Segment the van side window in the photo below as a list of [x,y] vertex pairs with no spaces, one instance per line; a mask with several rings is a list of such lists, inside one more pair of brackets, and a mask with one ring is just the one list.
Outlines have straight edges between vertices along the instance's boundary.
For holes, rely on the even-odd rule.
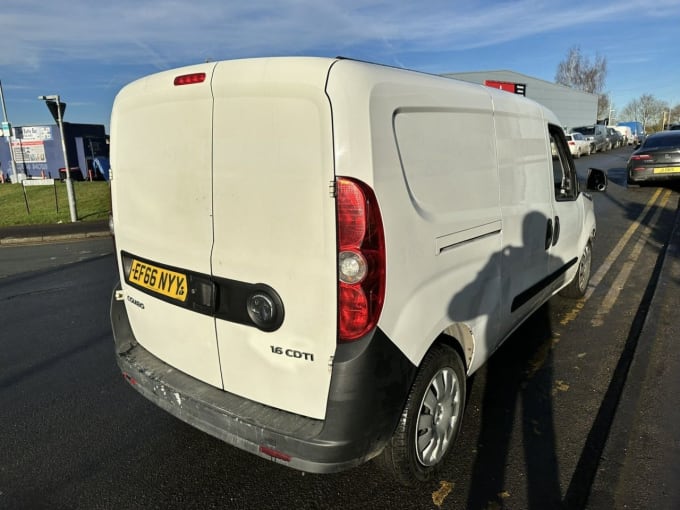
[[574,166],[572,161],[569,157],[569,152],[565,140],[562,128],[550,125],[549,128],[552,162],[554,181],[555,197],[557,201],[566,200],[574,200],[578,194],[578,183]]

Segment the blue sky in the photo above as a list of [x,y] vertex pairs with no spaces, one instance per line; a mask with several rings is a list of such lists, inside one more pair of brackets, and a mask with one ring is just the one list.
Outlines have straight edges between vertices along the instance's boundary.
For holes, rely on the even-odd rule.
[[59,94],[67,104],[65,121],[108,125],[114,96],[125,84],[147,74],[202,61],[280,55],[345,56],[434,73],[508,69],[553,82],[558,65],[573,45],[592,61],[597,53],[607,58],[608,68],[605,90],[609,92],[615,110],[621,111],[630,100],[649,93],[674,105],[680,103],[680,0],[512,1],[287,0],[115,0],[104,2],[93,0],[2,0],[0,7],[0,73],[9,119],[14,125],[50,124],[53,120],[39,95]]

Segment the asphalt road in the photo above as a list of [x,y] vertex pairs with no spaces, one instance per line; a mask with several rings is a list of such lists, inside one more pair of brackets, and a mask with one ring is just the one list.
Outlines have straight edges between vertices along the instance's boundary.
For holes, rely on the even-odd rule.
[[[618,400],[639,344],[639,336],[656,284],[659,266],[678,205],[678,191],[652,187],[626,189],[623,169],[629,148],[577,160],[581,176],[589,165],[609,170],[609,192],[594,196],[598,220],[598,236],[594,247],[593,286],[583,302],[555,297],[520,328],[472,379],[464,426],[455,452],[439,480],[410,490],[394,484],[370,463],[333,476],[303,474],[246,454],[187,426],[151,404],[125,384],[115,364],[108,315],[108,301],[117,276],[111,242],[106,239],[50,245],[0,247],[0,509],[214,508],[471,509],[522,509],[585,508],[599,470]],[[591,501],[589,508],[610,508]]]

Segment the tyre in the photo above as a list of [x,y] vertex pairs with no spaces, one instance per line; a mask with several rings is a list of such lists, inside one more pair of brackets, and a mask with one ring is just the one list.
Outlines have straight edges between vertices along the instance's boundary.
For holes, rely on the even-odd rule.
[[377,460],[381,468],[388,472],[401,484],[409,486],[433,479],[443,464],[461,428],[466,396],[466,378],[464,366],[458,353],[451,347],[441,344],[435,344],[428,352],[423,360],[410,391],[398,425],[392,437]]
[[585,295],[591,274],[592,258],[592,247],[590,242],[588,242],[585,247],[584,251],[579,261],[577,272],[570,284],[560,291],[560,295],[565,297],[577,299],[581,298]]

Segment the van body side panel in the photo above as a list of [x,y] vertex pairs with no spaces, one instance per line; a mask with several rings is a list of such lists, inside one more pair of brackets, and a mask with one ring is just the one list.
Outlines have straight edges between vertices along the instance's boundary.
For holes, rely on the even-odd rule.
[[[553,182],[552,192],[553,196],[553,217],[559,220],[559,232],[557,232],[549,249],[549,263],[548,274],[560,275],[553,283],[551,290],[553,294],[570,283],[578,271],[578,262],[594,230],[594,215],[586,216],[586,201],[592,203],[583,193],[577,192],[565,199],[559,197],[558,185]],[[548,138],[551,133],[562,139],[562,131],[556,118],[547,117],[545,123]],[[568,165],[570,174],[576,175],[575,165],[569,152],[561,141],[563,165]],[[552,163],[559,166],[558,159],[553,159]]]
[[500,293],[500,275],[498,261],[502,228],[491,102],[487,91],[480,87],[446,79],[348,61],[338,61],[330,71],[328,91],[333,104],[336,145],[336,173],[357,175],[374,187],[384,221],[387,262],[387,275],[385,301],[379,326],[407,357],[417,366],[436,338],[450,325],[459,322],[471,331],[480,347],[496,340],[498,311],[496,296]]
[[501,193],[501,205],[503,217],[503,256],[501,260],[502,285],[501,304],[501,322],[506,333],[510,332],[549,297],[549,290],[539,284],[547,276],[549,251],[546,242],[549,225],[553,223],[552,194],[552,181],[549,144],[541,107],[532,102],[521,100],[511,95],[493,91]]
[[330,188],[333,180],[333,142],[330,105],[324,90],[330,61],[323,59],[255,59],[217,64],[213,80],[215,108],[213,164],[215,241],[212,256],[212,268],[214,277],[268,285],[280,295],[285,312],[283,323],[274,333],[217,318],[216,327],[225,390],[246,398],[287,411],[315,418],[324,418],[331,376],[331,363],[337,340],[337,282],[335,204]]
[[[121,251],[151,262],[202,274],[210,274],[210,252],[212,244],[211,164],[212,128],[212,98],[210,88],[210,78],[215,64],[204,64],[157,74],[134,82],[123,89],[116,98],[111,121],[111,161],[114,175],[111,184],[117,253],[126,306],[132,330],[145,348],[168,363],[198,379],[218,387],[222,386],[213,319],[164,300],[145,290],[131,286],[127,281]],[[193,72],[206,72],[205,82],[184,86],[174,86],[174,77]]]

